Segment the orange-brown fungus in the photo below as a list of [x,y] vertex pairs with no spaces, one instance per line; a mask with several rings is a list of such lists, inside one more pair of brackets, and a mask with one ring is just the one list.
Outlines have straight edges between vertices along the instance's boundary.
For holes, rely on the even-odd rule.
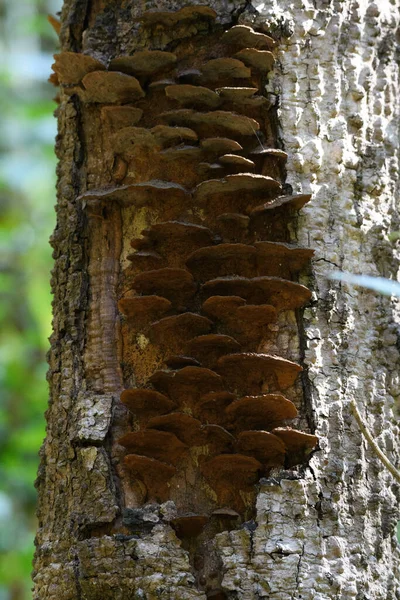
[[[298,328],[299,310],[311,300],[311,291],[298,283],[299,273],[306,270],[314,251],[293,245],[293,216],[311,199],[308,194],[282,195],[291,188],[285,184],[286,152],[279,145],[277,108],[265,91],[268,74],[274,67],[274,39],[243,24],[222,30],[214,9],[199,5],[168,11],[147,10],[135,23],[141,49],[110,58],[109,67],[90,56],[64,52],[55,57],[53,80],[61,84],[61,95],[78,94],[83,111],[99,124],[106,159],[107,187],[96,189],[90,184],[79,199],[96,218],[94,226],[104,226],[111,214],[124,236],[115,242],[120,251],[120,279],[117,286],[120,340],[119,348],[124,385],[120,400],[131,412],[120,410],[125,427],[116,452],[127,451],[120,474],[131,493],[125,500],[133,503],[174,501],[177,510],[168,520],[179,537],[205,539],[225,520],[231,526],[253,516],[257,481],[273,468],[290,467],[304,462],[318,442],[315,436],[286,426],[304,403],[300,377]],[[214,581],[204,588],[207,597],[225,597]]]

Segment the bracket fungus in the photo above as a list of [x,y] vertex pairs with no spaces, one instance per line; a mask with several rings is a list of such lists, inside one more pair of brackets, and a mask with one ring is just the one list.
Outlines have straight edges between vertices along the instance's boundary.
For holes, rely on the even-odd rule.
[[272,48],[276,46],[275,40],[266,34],[254,31],[251,27],[243,25],[236,25],[227,30],[222,37],[222,41],[228,44],[242,47],[252,47],[261,49]]
[[274,55],[269,51],[265,50],[261,50],[254,48],[246,48],[238,52],[235,56],[248,66],[254,69],[263,73],[266,73],[272,70],[275,62]]
[[69,52],[62,52],[59,54],[54,54],[55,63],[51,67],[56,74],[60,83],[66,85],[76,85],[89,73],[93,71],[101,71],[106,69],[105,65],[91,56],[79,53]]
[[127,449],[129,453],[137,454],[158,460],[164,461],[175,466],[179,461],[187,450],[187,446],[180,441],[173,433],[149,429],[132,432],[126,434],[117,440],[119,444]]
[[241,346],[235,339],[230,336],[218,334],[209,334],[207,335],[201,335],[192,339],[186,344],[185,349],[187,354],[196,358],[200,363],[200,364],[209,368],[213,368],[220,357],[226,354],[230,354],[241,350]]
[[146,389],[127,389],[122,392],[120,397],[121,401],[138,419],[143,418],[149,418],[157,415],[161,415],[169,412],[177,406],[175,404],[171,399],[160,393],[154,390]]
[[222,58],[217,58],[209,61],[200,68],[204,78],[208,81],[216,81],[218,82],[225,79],[246,79],[251,76],[251,72],[242,61],[234,58]]
[[125,315],[129,319],[134,320],[134,326],[138,328],[148,324],[168,312],[172,309],[172,303],[164,297],[154,295],[148,296],[138,296],[122,298],[118,303],[118,307],[121,313]]
[[120,56],[111,60],[109,67],[109,71],[118,71],[138,77],[150,77],[170,69],[176,64],[177,58],[175,54],[169,52],[154,50],[145,50],[141,51],[137,51],[131,56]]
[[178,538],[186,538],[197,537],[203,530],[209,519],[208,515],[192,514],[184,514],[186,515],[181,515],[171,520],[170,524],[175,531]]
[[[276,129],[276,107],[272,105],[264,86],[267,73],[273,68],[275,40],[245,25],[237,25],[222,33],[214,11],[209,6],[188,6],[174,12],[146,11],[137,22],[141,48],[130,55],[112,57],[108,71],[94,59],[78,57],[76,72],[71,72],[67,54],[56,60],[55,70],[66,94],[80,94],[83,112],[99,114],[107,156],[107,181],[114,180],[114,186],[88,190],[78,198],[93,209],[88,214],[115,217],[127,238],[121,245],[121,275],[118,283],[121,366],[125,387],[121,399],[128,432],[116,441],[128,450],[121,473],[133,487],[128,502],[175,502],[176,509],[166,519],[186,545],[202,553],[211,536],[223,527],[234,527],[245,518],[253,518],[257,479],[273,467],[291,467],[307,460],[317,441],[316,436],[287,427],[288,422],[298,416],[296,406],[303,406],[298,378],[302,366],[283,358],[283,338],[294,339],[297,324],[293,314],[281,318],[279,313],[304,307],[311,298],[310,290],[295,281],[300,271],[308,266],[314,251],[292,245],[294,213],[311,199],[307,194],[282,196],[287,154],[279,146]],[[203,587],[207,597],[222,595],[216,581],[208,581]],[[196,36],[196,49],[189,38]],[[92,218],[93,227],[101,222]],[[132,252],[125,252],[130,241]]]
[[230,389],[239,393],[248,392],[252,394],[256,394],[262,391],[267,391],[284,390],[290,387],[294,384],[298,374],[302,371],[302,367],[296,363],[283,358],[265,354],[249,353],[237,353],[223,356],[217,362],[216,370],[223,378]]
[[204,335],[210,331],[212,323],[208,318],[194,313],[186,312],[178,315],[166,317],[153,323],[150,328],[149,334],[152,341],[167,348],[172,352],[178,352],[184,343],[197,335]]
[[218,95],[213,91],[205,87],[186,84],[178,84],[176,85],[171,85],[165,88],[165,92],[167,97],[177,101],[181,105],[198,108],[215,109],[220,105],[221,101]]
[[169,481],[176,473],[176,468],[162,461],[140,455],[130,454],[124,457],[124,463],[128,470],[142,481],[147,489],[147,501],[165,502],[168,498],[169,494]]
[[237,449],[239,453],[251,456],[258,460],[267,468],[283,466],[285,455],[285,445],[281,439],[273,434],[265,431],[244,431],[239,434],[237,440]]
[[295,418],[298,414],[295,405],[291,401],[281,394],[263,394],[255,396],[246,396],[231,403],[226,407],[225,411],[229,424],[229,428],[236,431],[245,430],[269,430],[273,429],[279,424],[286,420]]
[[212,135],[234,137],[255,136],[260,126],[258,122],[253,118],[232,112],[219,110],[211,112],[198,112],[192,109],[180,109],[166,112],[160,116],[170,125],[182,126],[193,128],[200,137],[212,137]]
[[203,294],[207,297],[216,296],[234,296],[244,298],[249,304],[271,304],[280,311],[287,310],[293,310],[301,307],[308,303],[311,298],[311,291],[303,285],[280,278],[265,276],[263,277],[248,278],[242,277],[221,277],[207,281],[202,287]]
[[166,268],[143,272],[136,276],[133,282],[133,287],[138,293],[148,295],[154,295],[153,294],[167,298],[171,302],[173,306],[178,308],[186,305],[193,297],[196,290],[196,284],[192,276],[188,271],[181,269],[176,269]]

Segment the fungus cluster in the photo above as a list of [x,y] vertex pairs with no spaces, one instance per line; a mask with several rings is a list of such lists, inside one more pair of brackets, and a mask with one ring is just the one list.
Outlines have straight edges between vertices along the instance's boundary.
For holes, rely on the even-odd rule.
[[[208,495],[208,516],[202,514],[192,497],[188,504],[199,512],[184,512],[171,523],[180,535],[199,535],[209,518],[233,519],[245,514],[258,479],[276,467],[292,466],[303,462],[317,443],[317,437],[289,427],[286,422],[297,417],[292,391],[302,367],[265,349],[265,341],[274,339],[280,312],[298,310],[310,301],[310,291],[295,279],[307,265],[314,251],[291,245],[288,224],[295,213],[311,198],[306,195],[285,196],[282,192],[286,152],[276,147],[269,114],[271,107],[262,93],[266,77],[273,67],[274,39],[241,24],[218,36],[218,55],[203,42],[201,52],[180,58],[179,52],[149,50],[115,58],[107,66],[87,56],[63,53],[56,58],[54,70],[66,94],[77,94],[85,105],[99,105],[106,143],[111,144],[110,171],[115,182],[108,189],[91,189],[80,197],[88,205],[101,204],[149,210],[153,222],[131,241],[130,266],[122,273],[120,306],[126,358],[133,371],[143,358],[139,350],[133,360],[128,350],[138,335],[152,343],[154,368],[141,387],[125,389],[120,399],[133,415],[135,429],[117,440],[126,450],[125,469],[145,486],[145,501],[163,502],[173,497],[174,483],[186,469],[195,486],[204,485]],[[210,26],[216,15],[209,7],[188,7],[174,13],[146,12],[141,18],[142,27],[157,31],[182,25],[196,18]]]

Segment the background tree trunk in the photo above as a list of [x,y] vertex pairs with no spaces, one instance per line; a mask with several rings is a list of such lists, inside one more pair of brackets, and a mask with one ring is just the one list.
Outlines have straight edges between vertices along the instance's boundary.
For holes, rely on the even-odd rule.
[[[279,135],[288,154],[287,181],[296,193],[312,193],[312,201],[302,211],[291,239],[316,250],[312,277],[302,277],[313,292],[313,301],[301,317],[299,341],[290,329],[279,341],[282,356],[300,357],[308,375],[303,378],[302,418],[315,428],[321,444],[305,470],[274,472],[274,476],[260,481],[255,522],[216,534],[212,543],[214,566],[223,577],[217,598],[331,599],[400,599],[398,551],[395,533],[399,487],[367,446],[352,415],[349,401],[355,400],[377,442],[395,465],[398,460],[398,432],[394,407],[399,395],[397,306],[388,298],[328,281],[327,274],[335,269],[397,278],[398,248],[387,239],[389,233],[400,229],[397,208],[399,169],[399,3],[394,0],[370,1],[327,1],[267,0],[256,9],[247,3],[213,1],[211,5],[224,29],[238,23],[252,24],[278,38],[277,62],[266,93],[279,109]],[[36,599],[198,599],[207,597],[195,577],[197,568],[190,563],[191,547],[176,538],[174,531],[150,511],[141,520],[156,525],[133,535],[126,530],[122,509],[129,505],[129,489],[121,481],[114,441],[126,428],[126,413],[118,400],[127,375],[117,305],[121,253],[126,255],[126,232],[136,215],[103,207],[89,207],[80,197],[84,192],[116,184],[111,153],[102,136],[99,110],[87,110],[77,95],[68,96],[63,90],[59,110],[57,227],[53,237],[55,265],[53,275],[54,331],[49,359],[51,393],[47,433],[38,480],[39,520],[34,578]],[[104,61],[150,46],[136,19],[146,10],[178,10],[184,3],[113,3],[66,0],[62,13],[61,50],[83,53]],[[159,47],[180,41],[178,27],[160,33]],[[201,19],[190,25],[198,36]]]

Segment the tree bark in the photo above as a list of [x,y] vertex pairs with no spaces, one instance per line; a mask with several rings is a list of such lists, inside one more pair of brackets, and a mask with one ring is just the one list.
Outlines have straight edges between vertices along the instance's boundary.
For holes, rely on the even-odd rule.
[[[399,556],[395,530],[398,516],[399,485],[371,451],[352,413],[350,401],[355,401],[377,443],[395,466],[399,460],[398,427],[396,423],[399,355],[398,308],[392,299],[328,280],[329,272],[339,270],[397,278],[399,252],[387,235],[399,229],[399,2],[267,0],[259,5],[215,0],[202,12],[157,21],[148,11],[166,11],[176,15],[185,2],[114,3],[65,0],[60,36],[62,53],[84,54],[99,62],[72,63],[66,54],[55,69],[61,86],[59,107],[57,227],[52,238],[55,263],[53,274],[54,318],[49,358],[50,404],[47,413],[48,425],[37,482],[39,499],[34,581],[35,599],[180,599],[233,598],[386,600],[400,598]],[[308,461],[289,459],[285,469],[272,465],[248,495],[206,491],[197,469],[188,472],[194,483],[180,482],[185,492],[160,486],[152,497],[140,478],[132,477],[123,458],[126,452],[118,440],[137,426],[119,397],[124,389],[144,387],[166,358],[157,344],[138,332],[121,307],[138,275],[129,261],[130,242],[158,222],[179,220],[177,195],[160,206],[168,191],[135,191],[135,206],[130,200],[133,184],[164,179],[151,149],[134,156],[120,133],[121,124],[143,129],[155,126],[153,115],[172,109],[162,94],[146,95],[144,114],[135,122],[142,108],[140,92],[129,82],[129,97],[138,96],[129,115],[105,110],[126,103],[126,90],[102,77],[111,59],[149,49],[176,53],[180,69],[201,69],[205,60],[228,56],[220,43],[224,31],[242,23],[276,40],[274,70],[256,81],[269,106],[259,145],[285,149],[288,155],[287,165],[271,157],[263,174],[282,181],[284,194],[312,194],[312,199],[298,214],[280,212],[272,227],[265,221],[265,239],[316,249],[311,272],[303,269],[299,281],[312,290],[312,300],[304,310],[280,312],[278,331],[265,341],[262,351],[302,364],[303,373],[286,395],[298,410],[295,428],[318,436],[319,448]],[[209,515],[228,503],[239,514],[237,521],[206,526],[200,537],[180,536],[176,511]],[[197,185],[189,153],[181,165],[176,155],[170,164],[172,180],[189,188]],[[95,71],[101,83],[90,92],[81,87],[82,75]],[[182,74],[181,83],[198,84],[198,72]],[[137,76],[141,89],[163,76]],[[216,137],[226,137],[216,124]],[[205,208],[211,213],[215,202]]]

